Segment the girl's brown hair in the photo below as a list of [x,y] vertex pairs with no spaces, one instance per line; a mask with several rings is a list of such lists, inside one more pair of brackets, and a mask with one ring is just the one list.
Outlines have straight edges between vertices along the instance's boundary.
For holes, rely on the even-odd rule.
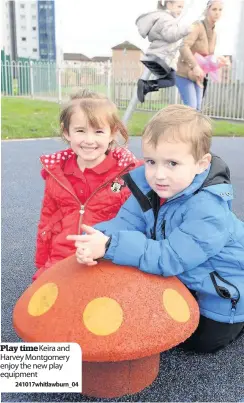
[[[60,119],[61,135],[65,141],[67,141],[63,135],[64,131],[69,132],[70,121],[72,116],[74,112],[78,110],[82,110],[86,116],[89,124],[94,128],[100,128],[102,124],[107,123],[110,127],[112,133],[118,133],[122,136],[125,141],[125,146],[128,141],[128,133],[126,128],[122,122],[119,117],[117,108],[115,104],[104,95],[86,90],[82,90],[70,96],[70,100],[63,108],[60,115]],[[115,141],[111,142],[115,144]]]

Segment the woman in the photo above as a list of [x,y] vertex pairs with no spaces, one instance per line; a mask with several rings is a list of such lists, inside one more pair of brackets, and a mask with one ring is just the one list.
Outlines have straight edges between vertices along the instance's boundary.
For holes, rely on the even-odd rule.
[[195,59],[194,54],[198,53],[203,56],[214,54],[216,43],[216,38],[215,25],[222,15],[223,5],[223,1],[209,0],[207,6],[205,13],[205,20],[194,23],[194,28],[190,34],[183,40],[177,67],[176,84],[177,86],[184,104],[192,107],[200,111],[201,109],[204,87],[203,83],[205,74],[204,72]]

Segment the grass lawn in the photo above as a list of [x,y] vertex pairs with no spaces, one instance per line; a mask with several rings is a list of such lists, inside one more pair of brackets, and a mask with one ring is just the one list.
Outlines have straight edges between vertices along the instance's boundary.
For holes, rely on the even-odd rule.
[[[10,139],[33,138],[59,136],[59,114],[60,106],[57,104],[52,102],[36,101],[20,98],[8,98],[2,97],[2,139]],[[244,123],[232,123],[222,120],[216,120],[214,123],[214,135],[219,136],[244,136]],[[153,112],[135,112],[132,117],[128,126],[130,135],[140,135],[144,127],[148,121],[153,115]],[[124,112],[124,110],[119,112],[122,117]]]

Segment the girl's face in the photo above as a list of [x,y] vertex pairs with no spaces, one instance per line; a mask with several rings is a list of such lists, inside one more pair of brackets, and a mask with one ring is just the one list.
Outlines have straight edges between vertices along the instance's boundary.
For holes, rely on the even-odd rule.
[[77,108],[72,115],[70,121],[69,132],[64,131],[64,136],[69,142],[72,149],[77,156],[77,163],[81,169],[86,168],[92,168],[98,165],[106,158],[106,154],[105,154],[109,147],[110,142],[115,138],[107,122],[105,120],[99,127],[93,128],[89,123],[86,116],[83,111]]
[[208,20],[212,23],[216,23],[220,18],[222,14],[223,9],[223,5],[221,1],[214,1],[208,9],[207,12],[207,16]]
[[167,9],[169,9],[174,16],[177,17],[182,13],[184,6],[184,0],[180,0],[182,1],[171,1],[167,2]]

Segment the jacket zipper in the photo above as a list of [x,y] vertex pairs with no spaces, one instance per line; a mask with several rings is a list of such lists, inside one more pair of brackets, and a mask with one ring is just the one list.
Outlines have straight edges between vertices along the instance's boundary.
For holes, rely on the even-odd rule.
[[82,224],[83,216],[85,212],[85,208],[87,204],[90,200],[97,192],[108,184],[112,181],[118,177],[121,177],[123,174],[133,163],[129,164],[126,168],[113,178],[109,180],[95,190],[89,197],[84,204],[83,206],[80,202],[80,201],[77,196],[73,193],[48,170],[41,162],[42,167],[51,175],[54,179],[58,183],[74,197],[78,202],[80,206],[80,210],[79,211],[80,215],[78,227],[78,234],[80,234],[80,229]]
[[[159,211],[161,207],[160,205],[155,215],[155,217],[154,226],[152,230],[151,228],[151,239],[156,240],[156,230],[157,222]],[[166,225],[166,220],[164,220],[162,224],[162,231],[163,239],[166,239],[165,229]],[[180,199],[181,196],[171,200],[167,201],[162,205],[165,205],[175,201],[175,200]],[[149,199],[148,199],[150,202],[152,206],[151,200]],[[153,205],[152,208],[153,210]]]
[[[151,239],[156,240],[156,229],[157,221],[159,210],[158,211],[155,217],[154,226],[152,230],[151,228]],[[166,239],[165,226],[166,228],[166,220],[163,220],[162,226],[161,228],[163,239]]]
[[[215,271],[210,273],[210,277],[212,281],[216,291],[219,296],[225,299],[230,299],[231,305],[231,312],[230,323],[234,323],[234,318],[236,310],[237,303],[239,302],[240,298],[240,292],[238,288],[235,285],[224,279]],[[229,295],[228,296],[229,291],[227,289],[223,289],[223,287],[218,286],[217,282],[216,281],[215,276],[221,281],[226,284],[232,286],[237,292],[237,298],[232,298],[229,293]]]

